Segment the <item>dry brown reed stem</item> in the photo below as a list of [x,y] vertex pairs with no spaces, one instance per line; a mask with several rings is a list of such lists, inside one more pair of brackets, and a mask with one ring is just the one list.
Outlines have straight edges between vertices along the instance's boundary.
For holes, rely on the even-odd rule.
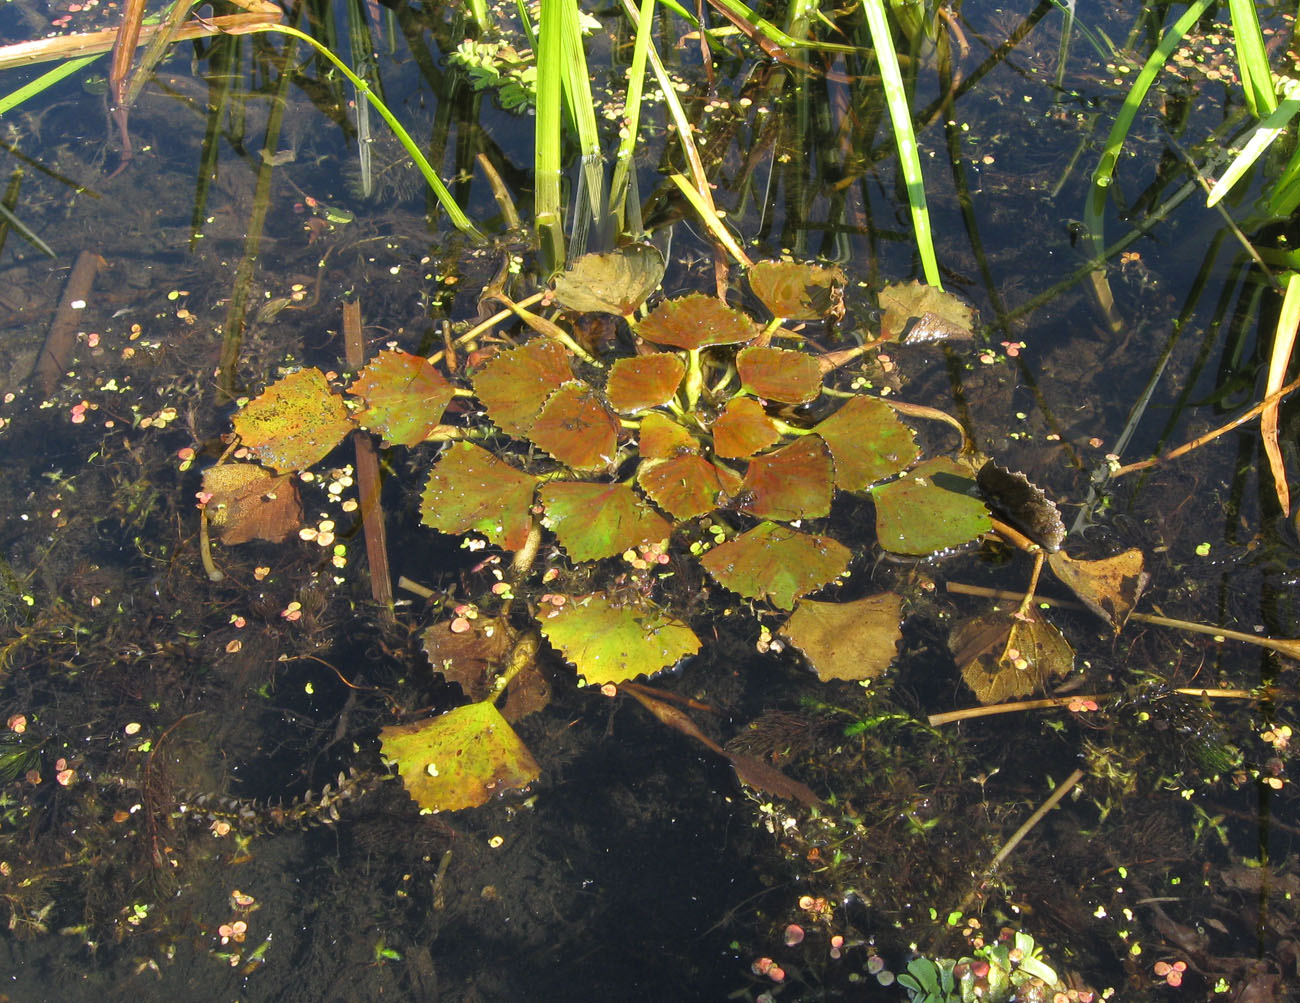
[[[355,430],[353,436],[356,458],[357,477],[372,596],[380,607],[383,623],[390,625],[394,622],[393,604],[394,598],[386,542],[386,529],[381,503],[381,490],[377,452],[373,439],[365,431]],[[365,364],[365,345],[359,300],[350,300],[343,304],[343,325],[346,361],[350,370],[359,371]]]
[[988,880],[1025,837],[1069,792],[1084,777],[1084,772],[1076,768],[1052,793],[1043,803],[1006,842],[993,858],[985,872],[979,885],[971,890],[960,906],[960,910],[965,913],[983,889]]
[[45,339],[32,373],[43,396],[47,398],[56,390],[59,382],[72,365],[77,336],[83,317],[81,309],[90,295],[97,272],[107,264],[99,254],[83,250],[77,257],[65,286],[63,295]]
[[1256,405],[1226,424],[1159,456],[1120,466],[1110,471],[1112,478],[1152,467],[1160,463],[1180,457],[1235,429],[1277,403],[1286,396],[1300,388],[1300,377],[1267,396]]
[[[1099,703],[1123,695],[1118,693],[1074,694],[1068,696],[1044,698],[972,707],[930,715],[926,719],[932,728],[960,721],[1031,710],[1061,708],[1088,702]],[[1169,691],[1177,694],[1215,699],[1259,699],[1258,695],[1248,690],[1232,689],[1183,687]]]
[[[1127,619],[1206,635],[1219,639],[1234,640],[1270,649],[1293,659],[1300,660],[1300,639],[1272,638],[1190,621],[1134,612],[1129,614]],[[1020,602],[1022,597],[1016,593],[955,582],[947,582],[946,587],[949,592],[961,594]],[[1067,600],[1038,597],[1037,601],[1050,606],[1073,609],[1083,609],[1082,604]]]
[[[118,35],[118,28],[26,41],[0,47],[0,70],[58,60],[65,60],[109,51],[113,47]],[[276,22],[281,14],[278,8],[272,8],[275,14],[255,13],[224,15],[183,24],[173,41],[186,41],[218,34],[231,28]],[[163,28],[161,25],[142,25],[138,42],[146,41]]]

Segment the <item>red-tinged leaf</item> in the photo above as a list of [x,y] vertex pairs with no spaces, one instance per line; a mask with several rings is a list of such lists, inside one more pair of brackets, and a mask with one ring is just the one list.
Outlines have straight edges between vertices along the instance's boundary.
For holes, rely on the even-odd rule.
[[455,535],[473,532],[481,533],[496,545],[508,550],[518,550],[525,544],[532,524],[531,508],[537,479],[519,471],[480,447],[459,441],[445,453],[431,471],[423,493],[420,511],[422,524]]
[[790,404],[810,403],[820,395],[822,387],[822,374],[817,361],[806,353],[771,347],[749,346],[737,353],[736,364],[744,389],[763,399]]
[[621,483],[605,484],[553,481],[542,486],[539,493],[546,515],[546,521],[569,556],[578,562],[615,556],[642,543],[664,540],[671,535],[672,526],[651,508],[629,487]]
[[887,669],[895,656],[897,643],[901,638],[901,599],[896,593],[883,593],[847,603],[831,603],[802,600],[780,630],[806,657],[822,681],[839,680],[859,681],[875,678]]
[[552,395],[526,437],[563,464],[580,471],[610,468],[617,451],[619,422],[606,408],[599,395],[587,384],[575,380],[565,384]]
[[640,454],[643,459],[669,459],[683,452],[698,452],[700,447],[698,441],[693,434],[665,414],[653,411],[642,419],[639,431],[638,444]]
[[832,415],[815,426],[814,431],[828,444],[835,466],[835,484],[840,490],[860,491],[907,468],[920,454],[913,431],[900,421],[894,409],[878,399],[869,397],[853,397]]
[[747,458],[779,441],[782,434],[765,412],[762,405],[754,399],[746,397],[731,398],[713,425],[714,451],[718,456],[726,458]]
[[741,488],[753,493],[745,509],[760,518],[784,521],[823,517],[829,514],[833,491],[831,459],[824,443],[816,435],[807,435],[774,452],[753,457]]
[[313,368],[294,372],[271,385],[233,417],[233,426],[241,441],[262,464],[280,473],[306,469],[326,456],[354,427],[342,398],[331,390],[323,373]]
[[440,716],[413,723],[387,726],[380,731],[382,753],[387,760],[394,762],[409,795],[422,810],[432,812],[457,810],[480,805],[505,791],[523,788],[537,779],[542,771],[529,751],[490,700],[459,707]]
[[687,349],[694,349],[711,345],[736,344],[748,342],[758,335],[759,329],[752,319],[715,298],[700,294],[693,294],[676,299],[663,301],[637,328],[637,333],[646,340],[658,345]]
[[637,482],[652,500],[676,519],[683,520],[705,514],[717,507],[717,497],[721,490],[733,495],[738,489],[737,479],[726,478],[713,463],[696,454],[686,454],[663,460],[644,460],[638,469]]
[[655,354],[618,359],[612,366],[605,392],[611,404],[619,412],[636,412],[664,405],[674,396],[686,370],[686,364],[680,356],[670,353]]
[[791,609],[798,598],[831,582],[846,570],[852,555],[848,549],[829,537],[811,535],[771,522],[763,522],[753,529],[707,552],[700,562],[720,584],[746,598],[765,599],[780,608]]
[[663,276],[665,265],[662,254],[650,243],[635,243],[607,252],[581,255],[555,282],[555,299],[567,309],[583,313],[607,313],[628,317],[654,292]]
[[539,338],[519,347],[500,353],[491,359],[473,378],[474,391],[487,410],[489,417],[501,430],[511,435],[526,436],[549,398],[564,383],[573,379],[568,352],[557,342],[546,338]]
[[650,675],[698,651],[701,643],[690,628],[661,610],[628,605],[614,606],[605,595],[599,593],[567,603],[541,616],[538,621],[541,631],[566,659],[574,664],[582,682],[592,685],[626,682],[640,675]]
[[385,441],[393,445],[413,446],[423,441],[437,426],[454,395],[453,386],[423,357],[398,351],[384,351],[365,367],[349,388],[349,392],[363,400],[368,406],[355,417],[362,427],[380,434]]
[[751,290],[774,316],[790,320],[814,321],[820,320],[842,308],[843,298],[842,290],[847,281],[844,273],[837,267],[826,267],[813,264],[782,261],[769,261],[755,263],[749,270],[748,277]]

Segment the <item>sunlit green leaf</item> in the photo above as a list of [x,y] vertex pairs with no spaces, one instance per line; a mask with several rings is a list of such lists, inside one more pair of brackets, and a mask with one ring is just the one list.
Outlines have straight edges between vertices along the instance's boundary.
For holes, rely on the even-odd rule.
[[596,470],[610,467],[616,454],[619,429],[618,421],[609,412],[598,394],[586,384],[579,381],[570,381],[553,393],[527,435],[529,439],[561,462],[577,470]]
[[332,391],[324,374],[312,367],[292,373],[266,388],[261,395],[244,406],[232,419],[235,432],[258,461],[280,473],[306,469],[327,455],[354,427],[342,398]]
[[837,267],[827,267],[814,264],[783,261],[756,262],[747,273],[752,292],[774,316],[789,320],[812,321],[822,319],[842,306],[842,290],[847,280],[842,270]]
[[779,441],[782,434],[758,401],[748,397],[735,397],[730,400],[712,426],[714,441],[714,451],[718,456],[728,458],[746,458]]
[[780,633],[804,654],[822,681],[837,679],[855,681],[875,678],[887,669],[895,656],[897,643],[901,638],[901,597],[894,593],[882,593],[847,603],[830,603],[801,599],[794,612],[780,629]]
[[578,561],[594,560],[617,555],[642,543],[662,540],[671,535],[672,527],[664,518],[655,512],[629,486],[619,483],[605,484],[553,481],[542,486],[539,493],[546,515],[547,522],[570,557]]
[[817,435],[807,435],[775,451],[754,457],[745,476],[742,489],[753,493],[745,509],[758,517],[784,521],[825,517],[829,512],[833,492],[831,458],[823,441]]
[[481,533],[494,543],[508,550],[518,550],[526,542],[532,522],[531,509],[536,482],[534,478],[517,470],[481,447],[458,441],[445,453],[431,471],[422,496],[420,512],[422,524],[455,535],[473,532]]
[[736,364],[744,389],[764,399],[791,404],[809,403],[820,395],[822,387],[822,375],[816,359],[806,353],[771,347],[749,346],[737,353]]
[[500,353],[491,359],[473,378],[474,391],[487,410],[489,417],[503,432],[523,437],[532,427],[549,397],[565,382],[574,379],[568,353],[558,342],[545,338],[538,338],[522,346]]
[[650,675],[699,650],[700,641],[689,627],[660,610],[626,605],[614,606],[604,594],[597,594],[570,601],[562,607],[540,616],[539,625],[544,635],[576,668],[579,676],[587,684],[621,683],[640,675]]
[[991,529],[989,513],[983,502],[967,493],[974,488],[974,480],[969,470],[952,460],[941,457],[924,462],[896,481],[872,489],[875,504],[878,541],[884,549],[897,553],[916,555],[930,554],[968,543]]
[[407,792],[424,812],[452,811],[479,805],[506,791],[523,788],[537,779],[541,771],[533,756],[489,700],[459,707],[440,716],[413,723],[387,726],[379,732],[383,757],[395,763]]
[[847,569],[851,555],[849,549],[829,537],[811,535],[771,522],[764,522],[753,529],[707,552],[700,562],[721,585],[747,598],[765,599],[780,608],[791,609],[797,598],[831,582]]
[[814,431],[827,443],[834,461],[836,487],[841,490],[860,491],[877,482],[902,471],[920,455],[912,430],[901,422],[893,408],[875,398],[859,396],[851,398],[833,414],[815,426]]
[[398,351],[383,351],[369,363],[349,388],[350,393],[362,399],[367,406],[355,416],[362,427],[380,434],[386,442],[396,445],[413,446],[423,441],[440,422],[444,411],[454,396],[453,386],[423,357]]
[[656,353],[619,359],[612,365],[606,389],[606,393],[611,405],[619,412],[635,412],[663,405],[672,399],[686,371],[686,364],[680,356],[670,353]]
[[640,323],[636,331],[646,340],[658,345],[689,349],[712,345],[745,343],[755,338],[760,331],[754,321],[741,311],[731,308],[716,298],[697,293],[660,303],[656,309]]

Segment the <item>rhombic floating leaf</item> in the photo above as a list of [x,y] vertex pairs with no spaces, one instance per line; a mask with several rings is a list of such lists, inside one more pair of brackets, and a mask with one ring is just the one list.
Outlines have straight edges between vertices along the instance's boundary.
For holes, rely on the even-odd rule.
[[780,608],[791,609],[796,599],[829,583],[846,571],[852,552],[830,537],[811,535],[771,522],[763,522],[753,529],[711,550],[702,557],[701,563],[719,583],[747,598],[763,599]]
[[843,308],[842,290],[847,281],[845,274],[839,268],[784,261],[757,262],[750,269],[747,276],[752,292],[775,317],[799,321],[815,321]]
[[394,445],[413,446],[423,441],[438,425],[454,394],[453,386],[423,357],[397,351],[386,351],[379,354],[360,374],[349,388],[350,393],[362,399],[368,406],[355,416],[359,425],[382,436],[384,441]]
[[968,493],[975,486],[969,470],[953,460],[942,457],[923,462],[898,480],[873,489],[876,511],[878,541],[887,550],[900,554],[926,555],[968,543],[991,528],[989,513],[982,502]]
[[273,384],[236,414],[233,419],[234,430],[258,461],[280,473],[306,469],[325,457],[354,427],[342,398],[331,390],[323,373],[316,369],[304,369],[293,373]]
[[504,791],[523,788],[540,777],[540,768],[520,739],[491,702],[487,700],[458,707],[442,715],[419,722],[386,727],[380,731],[382,754],[396,764],[406,790],[423,811],[451,811],[480,805]]
[[700,641],[688,626],[659,609],[613,604],[604,594],[593,594],[573,601],[544,615],[539,622],[542,633],[575,667],[580,678],[588,684],[622,683],[641,675],[650,675],[699,650]]
[[480,533],[497,545],[508,550],[519,550],[526,542],[532,523],[531,507],[537,479],[519,471],[481,447],[458,441],[448,450],[431,471],[422,496],[421,519],[423,524],[450,534]]
[[629,317],[657,288],[665,270],[665,261],[657,248],[649,244],[637,243],[628,245],[611,252],[581,255],[555,282],[555,299],[567,309],[584,313],[600,312]]
[[896,593],[883,593],[847,603],[830,603],[801,600],[780,631],[808,660],[822,681],[837,680],[859,681],[872,679],[880,675],[888,668],[896,654],[896,646],[902,635],[900,624],[902,600]]
[[540,494],[546,513],[546,522],[571,558],[578,561],[587,561],[616,556],[645,542],[666,540],[672,531],[672,526],[652,509],[629,487],[621,483],[607,484],[583,482],[551,482],[541,487]]

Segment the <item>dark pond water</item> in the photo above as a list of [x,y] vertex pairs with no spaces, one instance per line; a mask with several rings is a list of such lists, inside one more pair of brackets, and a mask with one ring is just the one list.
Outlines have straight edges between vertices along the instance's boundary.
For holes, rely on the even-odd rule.
[[[869,685],[819,682],[791,649],[762,653],[749,606],[700,575],[677,592],[707,648],[653,685],[712,708],[689,713],[711,740],[776,765],[824,799],[814,810],[741,785],[725,759],[655,720],[634,700],[579,687],[554,651],[538,658],[551,701],[514,724],[542,768],[532,787],[466,811],[423,816],[380,760],[379,729],[451,708],[463,697],[429,668],[420,634],[446,610],[404,590],[391,620],[371,600],[351,444],[336,449],[299,482],[307,536],[213,547],[224,578],[213,582],[201,562],[200,475],[226,451],[236,403],[304,364],[343,373],[342,303],[360,302],[368,349],[432,353],[479,314],[479,292],[495,282],[519,299],[539,288],[538,263],[525,232],[510,230],[482,165],[491,165],[526,225],[531,216],[531,118],[447,60],[469,29],[457,4],[355,10],[373,37],[385,95],[490,242],[476,247],[448,225],[401,149],[375,119],[372,193],[362,192],[352,92],[327,65],[266,36],[211,39],[176,46],[131,108],[129,161],[90,66],[0,118],[5,204],[56,253],[49,259],[11,227],[0,254],[0,879],[0,990],[13,1000],[147,999],[276,1000],[907,1000],[888,976],[920,958],[959,957],[1005,930],[1032,936],[1061,980],[1055,998],[1278,1000],[1300,976],[1300,820],[1288,766],[1296,662],[1278,651],[1131,620],[1118,634],[1086,610],[1050,614],[1074,649],[1075,669],[1052,689],[1099,701],[928,726],[927,715],[975,706],[947,643],[955,622],[989,612],[991,600],[950,591],[952,582],[1024,593],[1032,561],[991,543],[922,562],[881,555],[867,500],[840,498],[829,519],[857,548],[844,598],[890,589],[904,597],[904,633],[893,668]],[[1174,15],[1125,5],[1083,12],[1065,45],[1060,9],[984,3],[946,12],[906,59],[943,282],[980,311],[977,339],[884,346],[835,377],[841,390],[871,389],[955,415],[980,451],[1027,475],[1060,504],[1077,560],[1139,548],[1151,581],[1139,610],[1265,636],[1296,637],[1297,531],[1278,505],[1253,421],[1185,457],[1090,488],[1110,453],[1141,460],[1222,424],[1258,400],[1280,298],[1188,174],[1246,127],[1227,30],[1207,17],[1138,114],[1105,209],[1106,270],[1090,272],[1084,216],[1092,169],[1131,80]],[[779,65],[733,37],[709,86],[694,42],[672,21],[656,37],[695,125],[718,206],[751,255],[837,263],[847,274],[844,344],[877,336],[881,288],[920,275],[875,70],[854,59]],[[391,574],[454,595],[484,556],[420,526],[419,499],[435,446],[382,451]],[[657,100],[636,163],[644,224],[669,255],[663,293],[716,290],[713,253],[702,226],[665,175],[682,167]],[[632,37],[616,8],[598,9],[589,58],[610,150]],[[0,11],[5,42],[86,28],[105,11],[62,2]],[[315,5],[297,23],[347,52],[348,8]],[[1266,10],[1266,39],[1278,72],[1294,73],[1291,21]],[[997,852],[1075,769],[1080,783],[993,868]],[[69,354],[45,373],[37,358],[68,299]],[[927,453],[955,452],[951,430],[915,421]],[[1288,223],[1244,234],[1265,249],[1296,239]],[[1282,410],[1283,455],[1295,467],[1293,414]],[[1248,694],[1211,700],[1175,692],[1205,687]],[[35,74],[9,69],[6,92]],[[1245,219],[1252,192],[1227,208]]]

